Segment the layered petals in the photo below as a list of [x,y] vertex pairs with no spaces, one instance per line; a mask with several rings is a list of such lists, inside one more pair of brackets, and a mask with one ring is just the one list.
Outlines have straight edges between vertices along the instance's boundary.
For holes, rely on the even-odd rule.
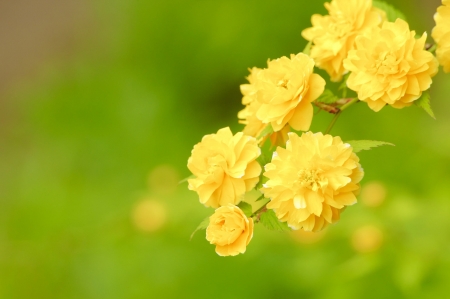
[[354,42],[356,37],[374,27],[378,27],[382,23],[384,12],[372,7],[372,0],[334,0],[324,5],[330,14],[324,16],[318,15],[313,15],[311,19],[312,27],[303,30],[302,35],[305,39],[312,42],[311,52],[310,55],[315,60],[318,67],[325,70],[330,76],[332,81],[340,81],[346,72],[343,62],[350,50],[354,49]]
[[445,72],[450,73],[450,0],[442,0],[442,6],[438,7],[437,11],[434,17],[436,24],[432,32],[432,36],[435,41],[437,45],[436,53],[438,61],[443,67]]
[[252,238],[254,224],[252,218],[248,218],[239,207],[229,204],[215,210],[214,214],[210,217],[210,221],[206,231],[206,238],[211,244],[216,245],[216,253],[221,256],[233,256],[246,252],[246,247]]
[[282,131],[288,125],[296,130],[300,130],[304,131],[308,130],[311,124],[313,113],[313,108],[311,102],[317,99],[323,92],[325,86],[325,82],[323,78],[313,72],[314,62],[310,57],[302,53],[296,55],[292,54],[290,58],[286,57],[282,57],[268,62],[268,68],[261,70],[256,70],[252,69],[251,74],[248,78],[250,84],[241,85],[241,90],[243,94],[243,103],[247,106],[237,115],[241,120],[240,122],[246,125],[244,132],[252,136],[257,137],[267,125],[271,125],[274,132]]
[[396,108],[401,108],[409,106],[422,95],[422,92],[428,89],[432,82],[431,78],[437,73],[438,65],[436,58],[429,52],[424,49],[426,38],[426,33],[416,40],[414,31],[410,31],[407,23],[398,18],[394,23],[390,22],[384,22],[382,28],[375,27],[356,39],[356,49],[349,52],[348,58],[344,60],[344,67],[352,72],[346,82],[349,88],[357,92],[359,100],[366,102],[372,110],[378,111],[388,104]]
[[278,147],[270,163],[266,165],[264,174],[269,180],[263,185],[262,192],[270,201],[267,205],[267,209],[273,209],[280,221],[286,222],[292,229],[303,229],[307,231],[318,231],[326,226],[339,220],[342,209],[356,202],[356,195],[359,190],[359,183],[363,176],[363,171],[359,163],[359,159],[348,144],[343,143],[340,137],[334,137],[320,133],[307,132],[300,137],[294,133],[289,133],[289,139],[286,144],[286,148]]
[[256,160],[262,151],[258,146],[255,138],[246,135],[240,132],[233,136],[231,131],[228,127],[219,130],[216,134],[212,134],[204,136],[201,142],[195,145],[188,160],[188,168],[195,177],[188,180],[190,190],[198,192],[200,202],[207,206],[215,208],[229,204],[237,205],[241,201],[241,197],[255,186],[259,180],[259,176],[261,172],[261,167]]

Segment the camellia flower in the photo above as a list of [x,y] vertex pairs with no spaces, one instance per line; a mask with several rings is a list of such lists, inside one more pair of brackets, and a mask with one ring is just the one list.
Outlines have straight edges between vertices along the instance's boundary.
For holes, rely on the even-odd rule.
[[260,155],[261,151],[258,146],[255,138],[247,136],[240,132],[233,136],[231,131],[228,127],[219,130],[216,134],[212,134],[204,136],[201,142],[194,146],[191,156],[188,160],[188,167],[195,177],[188,180],[190,190],[198,192],[200,202],[207,206],[215,208],[228,204],[232,204],[237,205],[240,201],[245,192],[251,190],[259,180],[259,176],[261,172],[261,167],[255,159]]
[[348,57],[344,62],[344,67],[352,72],[348,78],[347,85],[350,89],[356,91],[360,100],[367,102],[370,108],[375,111],[380,111],[387,103],[397,109],[409,106],[422,95],[422,92],[428,89],[432,82],[431,78],[437,73],[438,65],[434,56],[423,48],[427,37],[425,32],[420,39],[415,39],[415,31],[410,31],[407,23],[399,18],[395,23],[384,22],[382,28],[374,27],[368,32],[356,39],[356,50],[350,51]]
[[302,35],[305,39],[312,42],[310,55],[315,60],[318,67],[325,70],[330,76],[332,81],[340,81],[346,72],[343,66],[343,60],[347,57],[348,51],[354,49],[354,41],[356,37],[373,27],[379,26],[383,19],[384,12],[372,7],[372,0],[334,0],[329,3],[324,4],[330,15],[322,16],[317,14],[313,15],[311,19],[312,27],[303,30]]
[[252,218],[248,218],[239,207],[230,204],[216,209],[215,213],[210,218],[209,225],[206,230],[206,238],[211,244],[216,245],[216,253],[221,256],[234,256],[240,253],[244,253],[246,251],[246,247],[249,243],[253,236],[254,223]]
[[442,0],[443,5],[438,8],[434,18],[436,22],[436,25],[432,32],[432,36],[437,44],[437,48],[436,53],[438,59],[440,63],[444,68],[444,72],[450,72],[450,0]]
[[253,99],[244,110],[239,113],[238,117],[243,119],[242,123],[246,124],[244,131],[249,133],[254,136],[257,132],[261,132],[269,123],[272,127],[274,132],[282,131],[288,123],[294,130],[308,130],[312,121],[313,109],[311,102],[318,98],[323,92],[325,84],[324,79],[313,72],[314,62],[310,57],[302,53],[296,55],[292,54],[290,58],[284,57],[274,60],[268,62],[268,68],[258,71],[251,81],[252,88],[245,88],[251,90]]
[[305,132],[301,137],[291,132],[285,149],[279,146],[274,154],[271,163],[266,165],[264,176],[269,178],[261,190],[270,201],[266,207],[274,210],[280,221],[286,221],[289,226],[294,229],[302,228],[306,231],[318,231],[326,226],[339,220],[342,209],[347,206],[356,203],[356,195],[359,191],[359,183],[363,176],[363,171],[359,163],[359,159],[349,144],[343,143],[340,137],[334,137],[320,133]]

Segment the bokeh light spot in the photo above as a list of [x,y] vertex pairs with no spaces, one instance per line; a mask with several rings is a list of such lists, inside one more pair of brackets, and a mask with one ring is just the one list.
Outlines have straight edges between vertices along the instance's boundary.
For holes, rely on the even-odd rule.
[[383,233],[378,227],[371,225],[367,225],[369,226],[364,226],[356,230],[353,234],[351,238],[351,242],[354,249],[359,252],[363,253],[372,252],[378,250],[381,246],[383,242]]
[[362,188],[360,196],[361,200],[362,203],[369,207],[377,207],[381,205],[385,200],[387,192],[385,187],[383,183],[375,181],[373,181],[363,185]]
[[169,195],[174,193],[178,185],[179,180],[180,180],[178,172],[173,166],[167,164],[163,164],[156,167],[150,172],[148,180],[150,190],[159,194]]
[[133,223],[137,229],[146,232],[155,232],[163,227],[167,220],[167,209],[165,205],[160,201],[153,199],[143,199],[136,204],[132,212],[132,219]]
[[296,230],[291,233],[292,238],[296,241],[302,244],[311,244],[316,243],[323,239],[325,235],[326,230],[319,231],[317,232],[305,231],[301,229],[300,230]]

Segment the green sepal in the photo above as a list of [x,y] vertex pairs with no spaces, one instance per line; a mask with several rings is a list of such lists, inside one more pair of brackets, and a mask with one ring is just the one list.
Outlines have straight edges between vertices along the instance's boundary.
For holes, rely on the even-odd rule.
[[267,229],[272,230],[285,231],[289,231],[291,230],[288,226],[286,222],[280,222],[275,213],[273,210],[268,209],[268,210],[260,215],[260,221]]
[[189,176],[179,181],[178,184],[181,184],[189,180],[190,179],[192,179],[196,177],[195,175],[190,175],[192,176]]
[[205,229],[208,227],[210,221],[210,217],[208,217],[204,219],[197,227],[193,232],[190,237],[190,241],[191,240],[197,231]]
[[325,89],[323,93],[316,99],[316,102],[319,102],[327,104],[332,104],[338,101],[339,99],[331,90],[327,89]]
[[309,41],[302,52],[307,55],[310,55],[311,45],[312,47],[312,41]]
[[429,115],[434,119],[436,119],[434,113],[431,108],[430,101],[430,95],[428,91],[424,91],[421,96],[418,100],[414,101],[414,104],[419,107],[423,109]]
[[243,201],[241,201],[237,206],[242,210],[247,217],[250,217],[252,214],[252,206],[249,204]]
[[265,197],[263,193],[262,195],[255,200],[255,202],[261,201],[261,200],[265,199]]
[[353,140],[349,141],[344,142],[350,144],[353,149],[353,152],[357,153],[363,150],[369,150],[372,148],[387,145],[396,146],[393,144],[388,142],[371,140]]
[[395,22],[397,18],[403,19],[403,20],[407,21],[405,16],[402,12],[395,8],[391,5],[385,2],[379,1],[372,1],[372,6],[382,10],[386,13],[386,16],[389,22]]
[[274,132],[271,124],[268,124],[259,135],[256,139],[258,140],[268,135],[273,133]]

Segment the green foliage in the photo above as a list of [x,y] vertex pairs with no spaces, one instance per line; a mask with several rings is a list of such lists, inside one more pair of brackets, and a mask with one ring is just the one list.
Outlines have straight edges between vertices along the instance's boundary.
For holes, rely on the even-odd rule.
[[191,240],[197,231],[205,229],[208,227],[210,219],[209,218],[211,217],[208,217],[204,219],[197,227],[192,234],[191,233],[190,240]]
[[258,158],[257,160],[260,164],[262,168],[259,181],[255,187],[256,190],[260,190],[258,189],[262,188],[262,185],[269,179],[263,175],[264,171],[264,166],[269,163],[271,162],[272,157],[274,150],[270,142],[265,142],[265,143],[261,148],[261,154]]
[[190,179],[195,178],[195,175],[191,175],[179,181],[178,184],[181,184],[188,181]]
[[423,92],[421,97],[413,103],[415,104],[415,105],[421,108],[426,112],[434,119],[436,119],[434,113],[431,108],[430,101],[430,95],[428,91],[424,91],[426,92]]
[[263,194],[254,201],[256,202],[263,200],[265,197],[263,196],[265,195]]
[[249,204],[243,201],[241,201],[238,205],[238,206],[244,213],[247,217],[250,217],[252,214],[252,206]]
[[274,132],[272,127],[271,124],[268,124],[260,134],[257,138],[258,140],[264,137],[273,133]]
[[288,226],[286,222],[280,222],[277,217],[274,211],[270,209],[260,215],[260,221],[267,229],[271,230],[288,231],[292,230],[288,227]]
[[325,89],[323,93],[319,96],[316,101],[319,102],[327,104],[332,104],[338,101],[339,99],[331,90],[327,89]]
[[395,146],[394,144],[387,142],[382,141],[366,140],[352,140],[350,141],[346,141],[346,143],[350,144],[354,150],[352,151],[356,153],[359,152],[363,150],[370,150],[371,148],[387,145]]
[[403,13],[392,6],[391,5],[381,1],[373,1],[373,6],[382,10],[386,13],[386,18],[387,16],[388,21],[393,22],[398,18],[402,19],[406,21],[406,18],[404,14]]
[[348,89],[347,85],[347,81],[350,75],[350,73],[347,73],[343,78],[342,82],[339,86],[338,89],[338,91],[342,91],[342,97],[345,98],[347,97],[347,93]]
[[302,52],[307,55],[311,54],[310,53],[311,48],[312,44],[312,41],[309,41]]

